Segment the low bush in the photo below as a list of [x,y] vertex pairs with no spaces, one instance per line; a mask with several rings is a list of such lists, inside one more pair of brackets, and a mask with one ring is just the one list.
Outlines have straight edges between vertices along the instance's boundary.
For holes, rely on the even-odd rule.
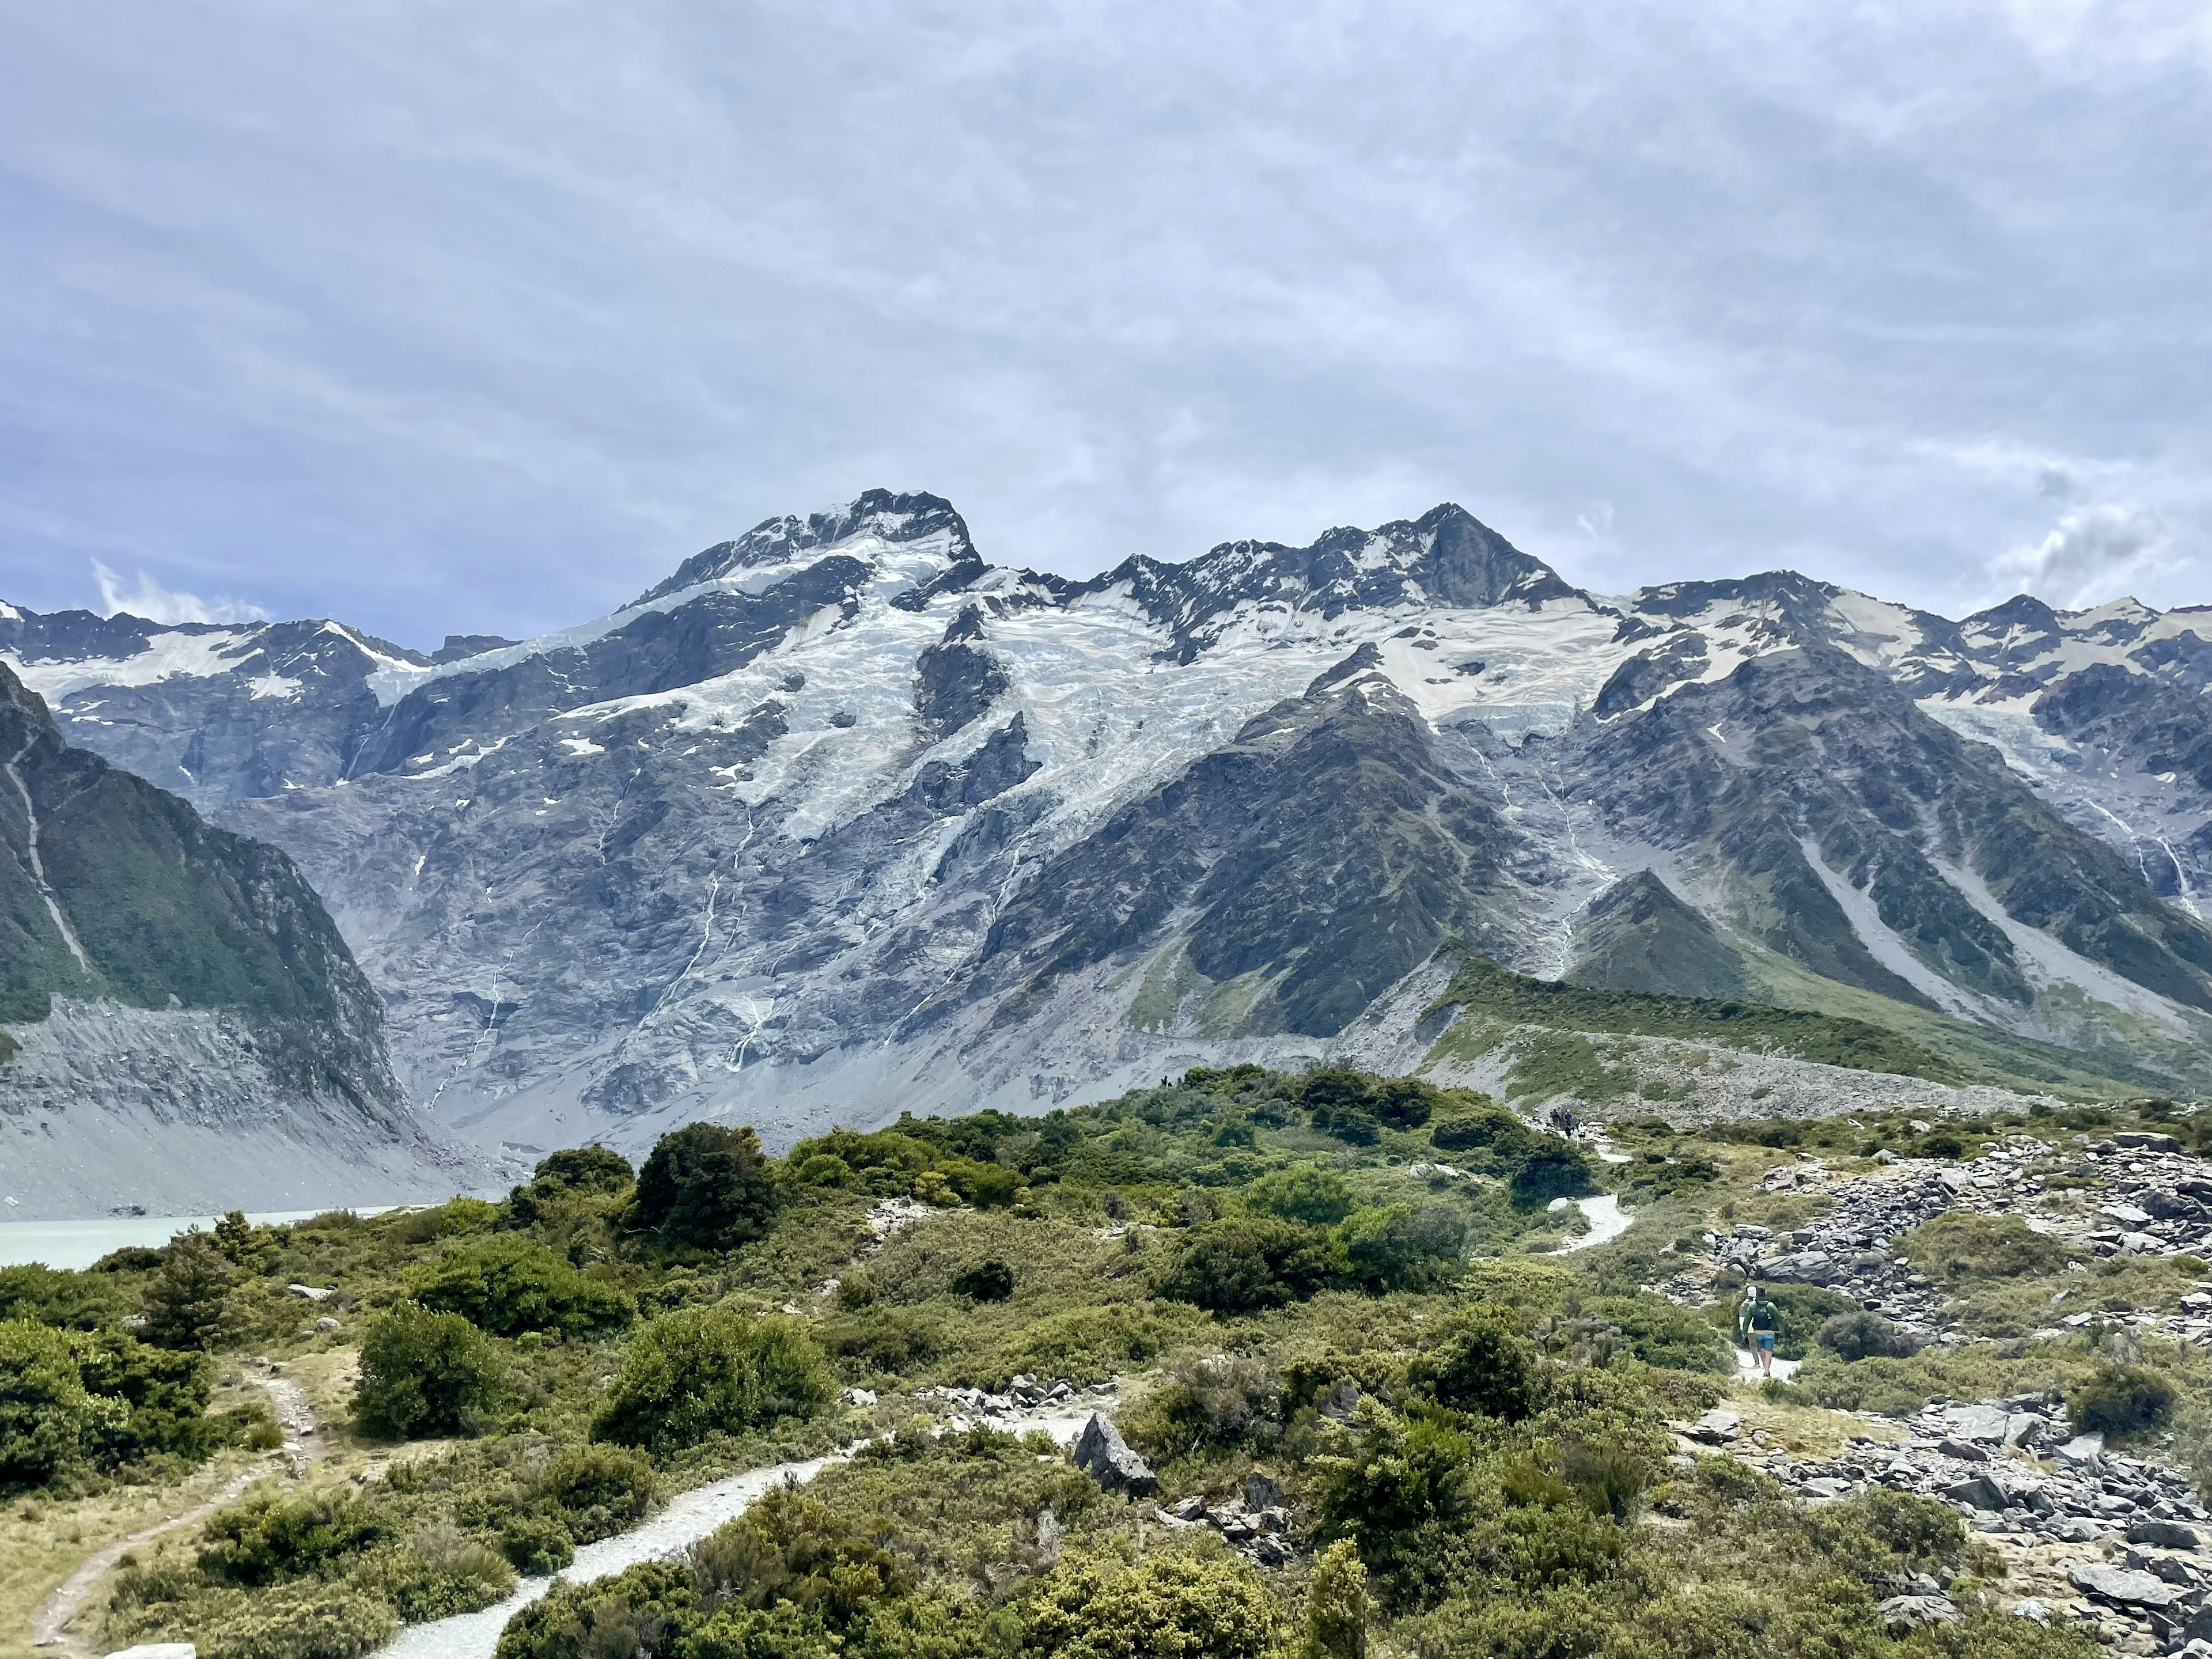
[[623,1531],[648,1514],[656,1496],[656,1482],[650,1462],[634,1452],[611,1443],[589,1443],[570,1447],[557,1455],[542,1477],[544,1492],[563,1513],[563,1527],[579,1542],[588,1542]]
[[2068,1393],[2068,1408],[2073,1422],[2080,1431],[2123,1437],[2163,1427],[2172,1420],[2178,1395],[2173,1385],[2158,1372],[2145,1367],[2107,1364],[2101,1366]]
[[1895,1254],[1909,1261],[1915,1270],[1952,1286],[1977,1280],[2042,1276],[2062,1270],[2073,1254],[2062,1242],[2033,1231],[2023,1218],[1988,1216],[1955,1209],[1938,1216],[1910,1231],[1899,1243]]
[[1012,1296],[1016,1279],[1012,1267],[1006,1261],[992,1257],[955,1275],[949,1286],[952,1294],[979,1302],[1000,1302]]
[[1817,1344],[1848,1363],[1874,1358],[1907,1358],[1918,1352],[1923,1344],[1919,1339],[1877,1313],[1863,1310],[1837,1314],[1822,1323],[1817,1334]]
[[520,1572],[528,1577],[549,1577],[573,1561],[576,1540],[562,1521],[557,1517],[536,1514],[507,1516],[501,1522],[498,1545],[505,1559]]
[[1520,1421],[1537,1409],[1536,1351],[1499,1309],[1479,1306],[1458,1314],[1435,1344],[1411,1363],[1408,1379],[1438,1404],[1507,1421]]
[[1261,1218],[1219,1221],[1194,1230],[1158,1283],[1158,1295],[1223,1314],[1244,1314],[1281,1305],[1311,1296],[1327,1283],[1334,1266],[1327,1237],[1295,1224]]
[[506,1394],[507,1370],[492,1340],[459,1314],[437,1312],[412,1303],[404,1303],[369,1321],[362,1342],[359,1379],[353,1402],[356,1420],[372,1436],[406,1439],[476,1432]]
[[409,1279],[410,1293],[422,1307],[461,1315],[481,1329],[509,1337],[527,1331],[549,1331],[565,1336],[581,1336],[618,1328],[632,1322],[636,1313],[635,1300],[619,1288],[586,1277],[564,1258],[511,1234],[486,1238],[450,1254]]
[[680,1310],[641,1325],[632,1338],[621,1372],[592,1425],[592,1437],[666,1455],[718,1433],[736,1434],[784,1416],[811,1416],[835,1395],[825,1357],[799,1324],[780,1318],[753,1320],[726,1308]]
[[387,1540],[392,1533],[388,1522],[349,1494],[325,1492],[286,1498],[265,1489],[236,1506],[218,1511],[204,1526],[197,1561],[200,1573],[215,1583],[258,1588],[316,1573]]

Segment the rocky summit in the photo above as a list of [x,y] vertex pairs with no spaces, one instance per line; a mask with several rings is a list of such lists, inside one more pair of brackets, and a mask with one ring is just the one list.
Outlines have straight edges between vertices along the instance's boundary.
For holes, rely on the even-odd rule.
[[[693,1117],[757,1123],[768,1144],[907,1109],[1044,1110],[1207,1064],[1338,1059],[1587,1110],[1658,1098],[1679,1114],[1826,1109],[1865,1097],[1934,1113],[2019,1097],[2201,1093],[2212,1025],[2212,937],[2197,908],[2212,860],[2212,656],[2197,611],[2057,612],[2028,598],[1955,622],[1786,572],[1607,596],[1583,592],[1457,506],[1295,546],[1239,540],[1179,564],[1140,556],[1083,582],[988,559],[946,501],[875,490],[828,512],[771,520],[702,553],[611,614],[537,639],[456,638],[425,654],[334,622],[181,625],[0,608],[0,653],[69,737],[291,858],[315,888],[383,1006],[393,1066],[417,1110],[488,1151],[522,1158],[594,1136],[633,1149]],[[1560,1018],[1446,994],[1472,962],[1624,999]],[[1792,1011],[1834,1021],[1819,1043],[1766,1019]]]

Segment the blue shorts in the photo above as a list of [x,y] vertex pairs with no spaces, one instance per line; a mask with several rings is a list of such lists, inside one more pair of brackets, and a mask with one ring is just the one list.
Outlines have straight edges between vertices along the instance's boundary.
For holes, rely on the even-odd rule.
[[1752,1334],[1754,1345],[1759,1351],[1771,1352],[1776,1347],[1777,1334],[1771,1331],[1758,1331]]

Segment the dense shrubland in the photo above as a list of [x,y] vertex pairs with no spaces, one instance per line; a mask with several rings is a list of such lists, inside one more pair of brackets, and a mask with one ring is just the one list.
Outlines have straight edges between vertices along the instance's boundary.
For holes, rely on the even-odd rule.
[[[550,1594],[508,1628],[501,1659],[734,1659],[746,1655],[1345,1657],[1376,1643],[1425,1659],[1731,1655],[2077,1654],[2078,1638],[1970,1608],[1965,1625],[1899,1640],[1872,1612],[1906,1573],[1990,1571],[1948,1511],[1883,1494],[1810,1514],[1725,1458],[1677,1468],[1663,1424],[1711,1405],[1732,1363],[1717,1321],[1640,1291],[1713,1225],[1788,1214],[1753,1191],[1756,1172],[1801,1145],[1851,1154],[1904,1125],[1746,1125],[1698,1134],[1647,1120],[1619,1133],[1631,1162],[1608,1169],[1480,1095],[1328,1067],[1297,1078],[1239,1066],[1038,1119],[991,1113],[824,1134],[768,1159],[749,1132],[698,1124],[665,1138],[638,1170],[603,1147],[556,1152],[505,1200],[255,1229],[241,1219],[79,1273],[0,1272],[0,1479],[48,1496],[163,1474],[274,1431],[264,1415],[208,1416],[212,1378],[240,1352],[358,1357],[345,1456],[302,1485],[272,1480],[123,1569],[105,1617],[108,1644],[187,1635],[210,1659],[354,1659],[404,1623],[488,1605],[705,1479],[910,1425],[927,1387],[1005,1387],[1013,1376],[1124,1380],[1121,1425],[1174,1497],[1237,1495],[1256,1472],[1285,1491],[1302,1565],[1265,1574],[1211,1534],[1166,1530],[1034,1439],[908,1431],[751,1511],[673,1561]],[[1820,1291],[1786,1294],[1787,1342],[1812,1355],[1795,1395],[1826,1403],[1972,1394],[1987,1379],[2075,1389],[2075,1410],[2142,1434],[2184,1419],[2203,1391],[2161,1356],[1921,1354]],[[1631,1235],[1585,1257],[1545,1258],[1580,1218],[1553,1205],[1604,1180],[1639,1211]],[[890,1197],[929,1205],[927,1218],[878,1238],[869,1206]],[[360,1484],[338,1477],[370,1453],[389,1457]],[[286,1297],[291,1281],[331,1288],[324,1304]],[[874,1408],[841,1406],[846,1387],[874,1391]]]

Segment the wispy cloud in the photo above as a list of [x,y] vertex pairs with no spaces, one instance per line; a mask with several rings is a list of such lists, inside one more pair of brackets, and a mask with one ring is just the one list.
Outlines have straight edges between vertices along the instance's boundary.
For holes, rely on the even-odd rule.
[[2160,574],[2176,561],[2171,529],[2154,514],[2127,503],[2106,503],[2063,513],[2040,541],[2014,549],[1996,562],[1998,574],[2061,608],[2082,608],[2129,594],[2135,586]]
[[100,561],[94,560],[91,566],[100,591],[102,613],[110,616],[125,613],[158,623],[234,623],[267,619],[270,612],[260,605],[227,596],[207,600],[191,592],[166,589],[142,571],[136,574],[135,586],[126,586],[123,578]]
[[467,9],[174,4],[27,9],[0,67],[0,558],[9,599],[68,604],[89,557],[127,548],[156,585],[249,592],[283,614],[341,615],[393,638],[535,631],[607,608],[722,535],[879,484],[951,495],[992,556],[1085,574],[1136,550],[1176,558],[1248,533],[1290,539],[1456,499],[1576,578],[1607,589],[1786,564],[1940,610],[1979,602],[1996,551],[2060,540],[2039,581],[2094,583],[2098,503],[2127,502],[2162,526],[2159,552],[2132,568],[2154,601],[2212,598],[2212,411],[2201,389],[2212,167],[2200,130],[2212,82],[2202,0],[1712,0],[1686,10],[1632,4],[1218,0],[784,3],[488,0]]

